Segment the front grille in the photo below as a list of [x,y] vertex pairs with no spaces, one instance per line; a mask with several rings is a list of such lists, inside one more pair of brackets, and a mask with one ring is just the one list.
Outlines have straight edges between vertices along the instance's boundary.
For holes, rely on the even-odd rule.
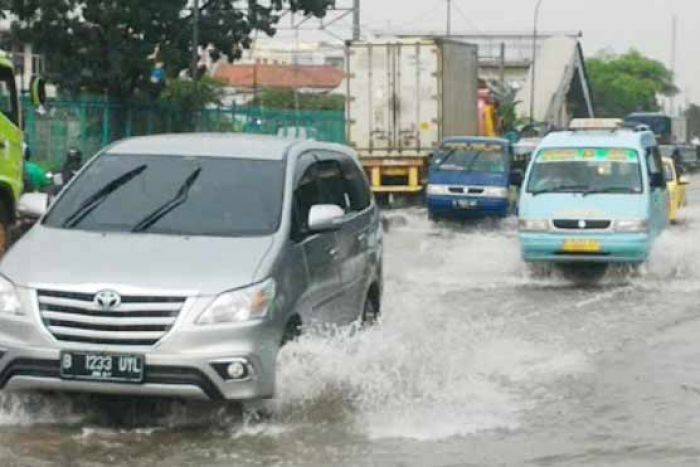
[[611,220],[583,220],[561,219],[553,220],[554,227],[558,229],[577,230],[603,230],[608,229],[611,225]]
[[173,326],[186,300],[186,297],[144,296],[122,296],[120,304],[112,309],[105,310],[95,303],[95,294],[44,290],[38,290],[37,294],[40,313],[45,326],[57,340],[67,342],[133,346],[150,346],[156,344]]

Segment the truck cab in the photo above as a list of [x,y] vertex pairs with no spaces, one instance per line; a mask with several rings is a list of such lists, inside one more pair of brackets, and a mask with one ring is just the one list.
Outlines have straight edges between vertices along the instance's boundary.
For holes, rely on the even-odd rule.
[[547,136],[534,154],[524,181],[519,208],[519,232],[523,258],[527,263],[618,263],[637,264],[645,262],[649,257],[653,242],[668,224],[669,197],[659,148],[652,132],[619,128],[615,129],[557,132]]
[[19,98],[12,61],[6,54],[0,53],[0,153],[2,153],[2,163],[0,163],[0,257],[7,250],[9,243],[9,230],[15,219],[16,208],[23,189],[24,153],[24,137],[21,124],[22,120]]

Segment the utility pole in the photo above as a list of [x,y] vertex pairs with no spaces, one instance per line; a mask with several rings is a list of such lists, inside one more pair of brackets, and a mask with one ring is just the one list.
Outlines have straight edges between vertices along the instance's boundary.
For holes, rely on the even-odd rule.
[[199,45],[199,28],[200,8],[200,4],[199,0],[194,0],[193,11],[193,24],[192,47],[192,53],[191,76],[193,80],[197,78],[197,70],[199,59],[199,53],[198,49]]
[[353,5],[353,41],[359,41],[361,36],[361,28],[360,24],[361,20],[360,13],[360,0],[354,0]]
[[[674,83],[676,79],[676,69],[677,47],[677,26],[678,18],[676,14],[672,14],[672,30],[671,53],[671,70]],[[676,116],[675,101],[675,96],[672,95],[670,98],[670,116]]]
[[446,29],[446,34],[448,37],[451,36],[452,22],[452,0],[447,0],[447,8]]
[[530,123],[534,123],[535,99],[536,83],[536,66],[537,50],[538,28],[539,11],[541,6],[542,0],[537,0],[534,15],[534,22],[532,42],[532,73],[531,78],[530,101]]

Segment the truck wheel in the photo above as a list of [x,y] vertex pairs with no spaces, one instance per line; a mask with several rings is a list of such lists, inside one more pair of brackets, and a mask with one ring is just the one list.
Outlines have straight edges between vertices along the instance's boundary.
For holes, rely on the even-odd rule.
[[11,241],[11,216],[9,210],[6,205],[4,201],[0,200],[0,257],[4,256],[9,248]]

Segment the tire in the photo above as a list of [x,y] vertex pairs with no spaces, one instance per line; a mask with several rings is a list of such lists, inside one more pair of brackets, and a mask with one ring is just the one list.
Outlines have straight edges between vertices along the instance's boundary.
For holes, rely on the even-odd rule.
[[9,209],[5,201],[0,200],[0,257],[4,256],[8,249],[11,243],[11,217]]
[[361,323],[364,326],[371,326],[376,325],[378,321],[381,314],[379,306],[376,302],[372,295],[368,295],[364,305],[362,314]]
[[282,337],[281,344],[280,346],[283,347],[287,344],[296,340],[301,336],[301,320],[297,317],[293,317],[286,324],[284,333]]

